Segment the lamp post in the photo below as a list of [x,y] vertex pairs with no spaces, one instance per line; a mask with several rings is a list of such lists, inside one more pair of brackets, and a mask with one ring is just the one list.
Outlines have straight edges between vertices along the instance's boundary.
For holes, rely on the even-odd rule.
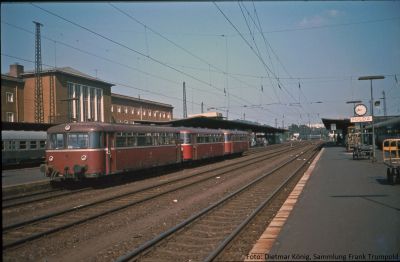
[[375,154],[375,137],[374,122],[373,97],[373,93],[372,80],[375,80],[384,79],[385,77],[381,75],[377,75],[375,76],[363,76],[358,78],[358,80],[370,80],[370,84],[371,102],[370,100],[371,104],[370,107],[371,107],[372,125],[372,146],[373,152],[372,161],[374,162],[376,161]]

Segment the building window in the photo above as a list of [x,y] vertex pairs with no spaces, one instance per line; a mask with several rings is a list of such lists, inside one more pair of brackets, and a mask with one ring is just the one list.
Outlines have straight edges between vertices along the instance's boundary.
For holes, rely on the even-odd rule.
[[124,109],[125,114],[128,114],[128,108],[126,106]]
[[7,102],[12,103],[14,102],[13,95],[13,93],[7,92],[6,91]]
[[90,105],[89,116],[92,121],[96,121],[97,119],[95,117],[95,90],[94,88],[90,88],[89,97],[90,95],[89,101],[90,99]]
[[120,113],[121,113],[121,107],[119,105],[117,108],[117,112]]
[[90,87],[68,82],[67,84],[68,92],[68,114],[69,121],[75,120],[79,122],[82,121],[88,121],[89,119],[92,121],[100,121],[104,122],[103,95],[103,90],[99,88]]
[[131,112],[131,114],[134,115],[134,109],[132,107]]
[[95,121],[99,121],[104,122],[104,117],[103,100],[103,90],[101,89],[96,89],[97,101],[97,120]]
[[83,107],[82,105],[83,113],[83,121],[85,122],[87,121],[89,117],[88,116],[88,110],[90,105],[88,103],[88,87],[86,86],[82,86],[83,100]]
[[75,85],[75,98],[77,98],[75,105],[76,107],[76,118],[78,122],[82,121],[81,118],[81,100],[82,102],[81,93],[81,85]]
[[14,122],[14,113],[12,112],[6,112],[6,118],[7,122]]
[[72,100],[74,97],[74,88],[72,83],[67,83],[67,94],[68,98],[67,103],[67,114],[68,120],[70,123],[75,116],[74,111],[74,100]]
[[111,112],[113,112],[113,106],[111,106]]

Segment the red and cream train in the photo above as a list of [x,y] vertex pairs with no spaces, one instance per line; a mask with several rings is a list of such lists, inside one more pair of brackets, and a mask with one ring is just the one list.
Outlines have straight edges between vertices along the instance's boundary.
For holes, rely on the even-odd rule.
[[249,149],[249,133],[244,131],[219,130],[199,128],[171,127],[136,125],[129,125],[98,123],[91,123],[74,123],[57,125],[48,129],[46,156],[46,162],[41,168],[47,177],[63,179],[77,179],[102,176],[149,168],[158,166],[162,166],[184,162],[235,154],[241,154]]

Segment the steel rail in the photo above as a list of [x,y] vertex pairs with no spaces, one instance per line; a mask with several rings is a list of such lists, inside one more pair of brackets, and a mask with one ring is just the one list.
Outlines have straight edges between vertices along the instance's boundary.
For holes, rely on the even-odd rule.
[[[110,209],[106,211],[87,217],[87,218],[76,221],[39,233],[31,235],[3,245],[3,250],[38,238],[85,222],[126,208],[161,196],[202,182],[217,176],[214,174],[209,177],[204,178],[185,185],[162,192],[146,198],[135,201],[125,205]],[[67,213],[90,207],[96,205],[107,202],[130,195],[143,192],[144,191],[187,179],[202,174],[229,167],[236,166],[243,163],[244,161],[238,163],[226,165],[212,170],[208,170],[185,177],[157,184],[120,195],[83,205],[42,216],[29,220],[9,225],[3,228],[3,233],[11,229],[21,227],[36,222],[47,219]],[[245,167],[272,157],[279,156],[282,152],[288,150],[281,150],[281,151],[269,153],[246,161],[251,161],[251,163],[247,163],[241,167]],[[216,175],[225,174],[237,169],[237,167],[235,167]],[[264,158],[264,159],[253,162],[257,158]],[[4,235],[3,237],[3,243],[4,241]]]
[[[40,198],[32,199],[26,201],[14,203],[6,204],[2,204],[2,207],[3,209],[16,207],[19,206],[41,201],[58,197],[75,194],[76,193],[80,193],[91,189],[87,188],[82,188],[84,189],[79,189],[77,190],[64,192],[63,190],[57,190],[49,191],[41,193],[37,193],[24,196],[27,197],[26,198],[42,194],[50,193],[60,191],[58,194],[48,195],[50,196],[45,196]],[[25,198],[22,196],[18,198],[17,199]],[[11,200],[7,200],[5,201],[9,201]]]
[[[191,175],[183,177],[179,177],[179,178],[164,182],[159,183],[145,187],[132,191],[112,197],[97,201],[92,202],[84,205],[79,205],[79,206],[55,212],[42,216],[16,223],[4,226],[3,231],[22,226],[35,222],[46,219],[56,216],[71,212],[105,202],[110,201],[130,195],[139,193],[156,188],[162,186],[174,183],[175,182],[179,182],[187,179],[214,171],[217,171],[225,168],[239,165],[246,162],[258,159],[262,159],[276,156],[274,154],[278,155],[283,152],[288,151],[285,149],[274,152],[268,152],[267,154],[259,156],[232,164],[228,164],[214,169],[195,173]],[[249,165],[254,164],[254,161],[243,166],[244,167]],[[293,150],[301,147],[294,147]]]
[[299,167],[268,197],[237,227],[233,232],[222,241],[220,245],[215,248],[214,251],[209,254],[208,257],[203,260],[203,262],[210,262],[217,258],[226,247],[234,238],[238,236],[243,229],[264,209],[266,205],[272,201],[275,197],[298,173],[301,170],[307,165],[310,160],[314,158],[320,148],[320,147],[314,149],[315,152]]
[[303,152],[293,157],[264,174],[256,179],[252,181],[235,191],[231,193],[215,203],[192,216],[175,226],[164,232],[152,239],[143,244],[134,250],[120,257],[115,261],[120,262],[124,262],[136,257],[153,247],[160,242],[181,229],[188,225],[217,207],[218,207],[235,196],[247,189],[256,184],[261,180],[269,176],[285,166],[291,163],[299,157],[299,156],[304,154],[306,152]]

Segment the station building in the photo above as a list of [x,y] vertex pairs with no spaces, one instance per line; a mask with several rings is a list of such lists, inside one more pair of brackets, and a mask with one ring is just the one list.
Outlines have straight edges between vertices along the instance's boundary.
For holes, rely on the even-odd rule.
[[163,122],[172,120],[173,114],[173,109],[172,105],[161,103],[143,99],[132,97],[116,94],[111,94],[111,108],[112,122],[119,123],[132,124],[136,121],[158,121]]
[[[111,88],[113,84],[88,75],[70,67],[62,67],[43,70],[41,74],[42,81],[43,99],[42,105],[44,117],[44,124],[56,124],[68,122],[85,122],[89,121],[100,122],[132,123],[136,120],[165,121],[171,120],[173,107],[170,105],[111,93]],[[35,123],[35,75],[34,71],[30,71],[24,72],[24,67],[18,64],[14,64],[10,66],[9,74],[1,74],[1,97],[2,101],[1,110],[1,118],[3,122]]]

